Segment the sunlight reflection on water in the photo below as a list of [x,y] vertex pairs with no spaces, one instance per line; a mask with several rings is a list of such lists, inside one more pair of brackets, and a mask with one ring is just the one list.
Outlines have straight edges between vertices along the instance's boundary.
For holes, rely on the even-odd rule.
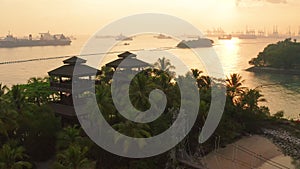
[[[244,70],[249,67],[248,61],[262,51],[267,44],[276,42],[278,40],[270,39],[256,39],[242,40],[235,38],[231,40],[223,40],[213,39],[215,43],[213,47],[219,56],[221,62],[225,73],[227,76],[231,73],[240,73],[246,81],[244,85],[254,88],[261,85],[274,84],[269,86],[259,88],[262,92],[268,102],[262,104],[270,107],[272,113],[275,113],[280,110],[284,110],[286,117],[293,118],[299,118],[298,114],[300,113],[300,80],[299,76],[284,75],[276,74],[257,74],[245,71]],[[6,61],[45,57],[52,57],[66,55],[71,55],[79,54],[81,49],[89,37],[87,36],[78,36],[77,40],[73,41],[71,46],[43,47],[28,47],[8,49],[0,48],[0,62]],[[62,59],[52,60],[6,65],[0,65],[0,82],[9,85],[20,83],[26,83],[29,78],[35,76],[46,76],[48,71],[62,65]],[[116,43],[116,46],[111,50],[120,51],[146,48],[175,47],[179,40],[169,39],[159,39],[153,38],[153,35],[147,35],[143,37],[134,37],[134,40],[127,42],[131,45],[124,45],[124,42]],[[159,58],[166,56],[166,51],[180,57],[180,59],[192,68],[205,69],[203,65],[190,50],[182,49],[171,49],[163,52],[157,51],[153,51],[153,56],[144,56],[142,52],[135,51],[132,53],[137,53],[139,58],[152,63],[156,61]],[[117,57],[117,53],[108,55],[104,60],[103,64],[116,58]],[[203,48],[201,57],[209,57],[209,48]],[[179,62],[175,60],[171,61],[177,68],[178,72],[182,72],[181,67]],[[100,46],[96,44],[92,48],[96,49]],[[106,40],[114,41],[114,39],[108,39]]]

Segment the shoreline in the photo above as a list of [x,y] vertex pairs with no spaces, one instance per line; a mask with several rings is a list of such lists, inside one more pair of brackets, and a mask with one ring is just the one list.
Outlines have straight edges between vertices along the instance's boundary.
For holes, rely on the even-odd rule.
[[274,144],[281,149],[281,152],[285,155],[287,155],[297,160],[299,160],[300,158],[300,139],[296,137],[295,137],[289,132],[285,130],[279,129],[276,130],[272,129],[263,129],[264,137],[265,137],[272,141],[273,143]]
[[284,69],[269,67],[259,67],[253,66],[244,70],[246,71],[258,73],[266,73],[283,74],[296,75],[300,75],[300,70],[294,69]]

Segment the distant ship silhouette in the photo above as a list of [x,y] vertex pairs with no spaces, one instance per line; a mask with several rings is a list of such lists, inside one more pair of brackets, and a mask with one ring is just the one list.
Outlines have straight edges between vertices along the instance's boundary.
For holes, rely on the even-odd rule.
[[48,32],[46,33],[40,33],[40,38],[38,39],[33,39],[31,33],[28,37],[28,39],[19,39],[15,37],[11,34],[9,33],[5,38],[1,39],[0,40],[0,48],[6,48],[21,47],[40,46],[57,46],[70,45],[72,41],[71,40],[70,38],[65,36],[62,34],[58,34],[52,35]]

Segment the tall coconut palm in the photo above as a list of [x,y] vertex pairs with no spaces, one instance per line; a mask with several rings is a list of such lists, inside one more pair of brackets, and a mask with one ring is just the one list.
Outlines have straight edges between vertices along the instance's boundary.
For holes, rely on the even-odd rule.
[[126,121],[113,125],[113,128],[122,133],[129,136],[137,138],[146,138],[151,136],[150,132],[150,127],[146,124],[136,124],[131,121],[127,120]]
[[0,100],[1,108],[3,108],[3,106],[7,106],[9,101],[8,100],[6,96],[6,95],[9,90],[9,89],[5,84],[4,86],[1,82],[0,85]]
[[106,120],[110,123],[115,116],[114,116],[116,111],[114,106],[111,94],[111,87],[105,83],[102,83],[96,86],[96,97],[99,109]]
[[209,76],[200,75],[204,72],[197,69],[191,69],[192,73],[192,74],[195,78],[197,82],[199,88],[202,89],[207,89],[211,87],[211,80]]
[[57,158],[55,163],[54,166],[55,169],[84,169],[89,168],[92,163],[86,156],[88,151],[88,148],[86,147],[81,147],[78,145],[71,145],[69,148],[62,152],[57,155]]
[[203,71],[196,69],[191,69],[192,73],[192,74],[196,80],[197,79],[198,79],[203,72]]
[[9,138],[9,133],[12,133],[18,126],[17,122],[17,118],[18,114],[17,115],[16,111],[12,110],[11,109],[6,107],[7,106],[2,106],[0,112],[0,134],[3,134],[8,140]]
[[158,69],[159,70],[166,72],[171,76],[173,77],[175,76],[175,72],[171,70],[176,68],[175,67],[175,66],[172,65],[169,59],[166,59],[164,56],[163,58],[159,58],[155,64],[154,62],[154,67]]
[[148,98],[151,91],[157,87],[150,79],[143,74],[139,74],[132,80],[130,88],[130,97],[132,102],[135,107],[143,111],[147,110],[149,107],[150,106]]
[[1,82],[0,84],[0,97],[1,97],[7,92],[8,88],[7,86],[2,84]]
[[114,73],[114,69],[110,67],[103,66],[101,69],[102,73],[100,77],[101,81],[105,82],[106,84],[110,83]]
[[241,75],[239,74],[233,73],[235,74],[231,74],[230,77],[227,77],[226,82],[227,88],[228,88],[236,92],[242,90],[243,88],[241,87],[243,82],[245,81],[243,80]]
[[4,144],[1,149],[0,152],[0,168],[3,169],[29,169],[33,166],[28,162],[26,161],[22,161],[27,157],[24,153],[25,149],[23,147],[19,146],[13,146],[9,144]]
[[9,107],[9,101],[6,94],[9,89],[4,84],[3,86],[1,82],[0,85],[0,108],[1,106],[0,113],[0,134],[1,134],[7,137],[8,140],[8,133],[17,127],[16,119],[17,115],[16,112]]
[[1,106],[0,113],[0,134],[4,135],[8,140],[9,136],[9,132],[11,132],[15,129],[17,128],[17,124],[16,120],[17,118],[17,114],[10,106],[10,101],[8,97],[7,96],[7,91],[9,91],[8,87],[4,85],[3,86],[1,82],[0,84],[0,108]]
[[209,89],[211,86],[212,81],[211,80],[209,76],[201,76],[201,77],[197,79],[197,82],[200,89]]
[[263,96],[259,91],[254,89],[250,89],[245,92],[245,94],[243,94],[242,103],[243,107],[249,110],[254,113],[256,113],[256,109],[257,111],[259,107],[258,106],[258,102],[264,102],[267,100],[261,97],[263,97]]
[[[125,135],[136,138],[146,138],[151,137],[150,129],[149,125],[140,123],[138,124],[133,123],[132,121],[126,120],[126,121],[115,124],[112,127],[119,132]],[[123,150],[125,153],[128,152],[128,148],[131,146],[129,142],[127,140],[123,140],[124,142],[124,150]],[[116,136],[115,138],[115,142],[121,141],[124,138],[121,136]],[[141,147],[143,147],[144,144],[146,144],[146,142],[142,140],[136,143]]]
[[67,148],[68,146],[78,144],[82,139],[82,137],[80,135],[80,130],[78,126],[76,125],[72,126],[69,126],[63,129],[63,131],[58,134],[58,140],[57,138],[58,143],[58,147],[61,148]]
[[226,82],[227,92],[228,96],[231,100],[235,102],[240,96],[243,92],[245,88],[241,86],[243,85],[241,84],[245,81],[241,78],[243,77],[239,74],[231,74],[230,77],[227,77]]
[[19,85],[13,85],[11,89],[8,94],[9,94],[9,96],[11,100],[13,108],[19,112],[20,113],[24,107],[25,106],[25,102],[24,89]]
[[[173,84],[171,84],[173,79],[175,78],[173,77],[172,77],[166,72],[159,72],[159,74],[155,76],[152,76],[153,80],[152,80],[156,85],[160,87],[160,89],[164,90],[170,87]],[[155,69],[154,72],[155,74]]]

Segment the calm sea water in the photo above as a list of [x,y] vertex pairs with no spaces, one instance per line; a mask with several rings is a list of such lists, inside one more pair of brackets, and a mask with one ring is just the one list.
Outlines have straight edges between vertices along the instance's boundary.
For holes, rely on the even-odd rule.
[[[218,55],[225,73],[227,76],[231,73],[240,73],[245,80],[245,86],[254,88],[262,85],[262,87],[258,87],[268,102],[262,104],[267,105],[273,114],[282,109],[285,113],[285,116],[289,118],[299,118],[300,110],[300,76],[272,74],[257,74],[245,71],[243,70],[249,67],[248,61],[257,55],[267,44],[275,42],[279,40],[267,39],[245,40],[233,39],[220,41],[214,38],[215,42],[214,49]],[[204,69],[202,62],[196,58],[195,54],[189,50],[183,49],[155,50],[156,48],[167,47],[174,47],[178,42],[177,40],[165,39],[155,39],[152,34],[143,36],[135,37],[133,41],[129,41],[130,45],[124,45],[123,42],[117,43],[109,50],[114,51],[132,51],[138,55],[137,57],[153,64],[158,58],[165,57],[169,58],[176,68],[179,75],[187,70],[184,64],[189,66],[189,68],[195,68]],[[43,47],[25,47],[6,49],[0,47],[0,62],[27,59],[51,57],[67,55],[77,55],[81,52],[89,37],[87,36],[79,36],[73,41],[71,46]],[[42,77],[47,75],[47,72],[57,67],[61,66],[64,59],[54,59],[56,60],[37,61],[14,64],[0,65],[0,82],[10,86],[14,84],[26,83],[30,77]],[[88,64],[95,66],[101,66],[107,62],[117,58],[118,53],[103,55],[85,56],[88,60]],[[98,42],[83,49],[83,53],[95,53],[102,52],[105,47],[104,39],[92,39]],[[209,57],[210,53],[210,49],[201,49],[203,57]],[[101,63],[94,63],[100,56],[105,56]],[[113,39],[105,39],[105,41],[116,41]],[[149,49],[147,50],[133,51],[137,49]]]

